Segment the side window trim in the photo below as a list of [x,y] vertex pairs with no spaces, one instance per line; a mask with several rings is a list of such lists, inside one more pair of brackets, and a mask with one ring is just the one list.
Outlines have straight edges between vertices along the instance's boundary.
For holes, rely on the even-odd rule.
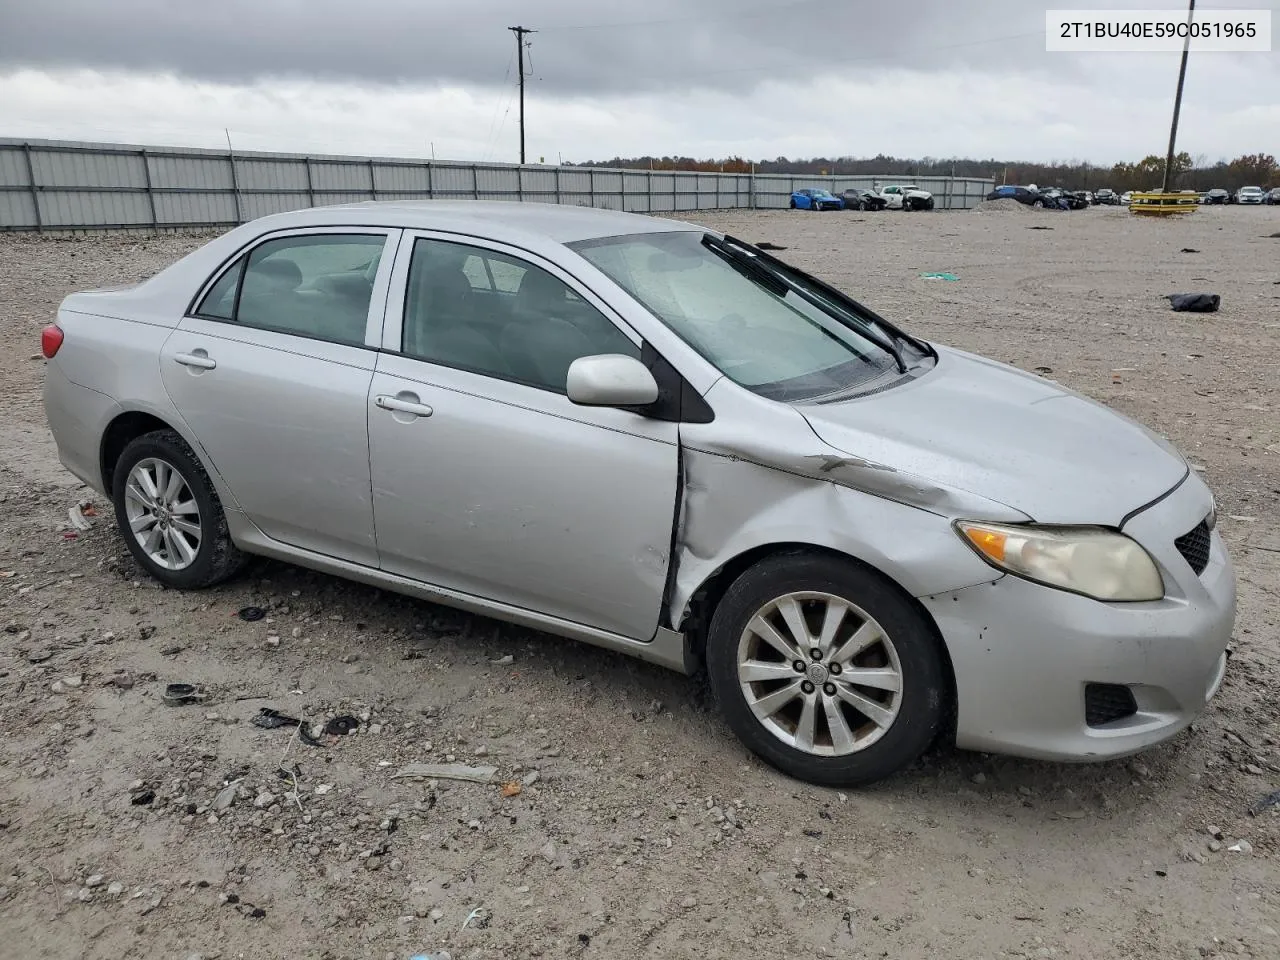
[[[372,288],[363,341],[361,344],[341,343],[336,345],[375,350],[380,350],[393,272],[405,230],[381,226],[331,225],[281,229],[260,235],[237,249],[219,269],[215,270],[188,304],[183,317],[230,325],[241,330],[266,330],[260,327],[240,324],[237,320],[244,277],[251,254],[265,243],[292,237],[353,235],[362,236],[382,236],[385,240]],[[227,272],[234,269],[239,271],[231,319],[200,314],[196,310]],[[338,342],[291,331],[267,330],[272,333],[331,343]]]

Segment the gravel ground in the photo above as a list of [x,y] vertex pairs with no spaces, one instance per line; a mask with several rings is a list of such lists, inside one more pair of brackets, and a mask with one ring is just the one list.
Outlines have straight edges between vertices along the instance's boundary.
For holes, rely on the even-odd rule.
[[[896,780],[851,794],[809,787],[764,768],[740,747],[685,678],[616,655],[269,562],[229,586],[196,595],[165,591],[139,573],[98,503],[93,529],[67,540],[67,511],[89,494],[60,469],[41,414],[38,333],[68,291],[146,276],[200,242],[194,237],[42,239],[0,235],[0,727],[0,956],[34,958],[274,957],[399,959],[440,948],[457,958],[606,957],[1084,958],[1106,960],[1280,957],[1280,816],[1246,811],[1280,784],[1280,710],[1276,698],[1280,565],[1280,237],[1280,209],[1213,208],[1174,222],[1143,221],[1115,208],[1066,213],[708,213],[702,221],[755,241],[767,240],[920,334],[1038,371],[1139,418],[1175,439],[1218,492],[1223,531],[1238,565],[1241,610],[1225,689],[1190,732],[1133,760],[1084,766],[1042,764],[939,749]],[[349,712],[363,719],[359,733],[308,747],[290,729],[262,730],[247,721],[263,706],[311,719]],[[405,762],[490,763],[522,792],[505,798],[499,785],[391,779]],[[1216,315],[1172,314],[1163,294],[1202,289],[1223,295]],[[206,685],[206,702],[169,708],[159,694],[173,680]],[[248,604],[268,610],[256,623],[234,615]],[[927,271],[954,272],[957,282],[920,279]]]

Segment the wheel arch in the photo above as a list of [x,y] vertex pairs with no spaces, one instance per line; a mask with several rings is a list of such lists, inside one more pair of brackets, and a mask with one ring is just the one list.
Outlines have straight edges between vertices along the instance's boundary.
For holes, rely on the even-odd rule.
[[707,631],[716,607],[730,586],[744,573],[765,559],[786,555],[826,558],[851,563],[879,577],[907,603],[919,613],[931,632],[941,660],[946,685],[947,707],[942,736],[953,739],[957,704],[955,673],[949,649],[933,615],[928,608],[893,578],[875,566],[858,557],[831,547],[805,542],[777,542],[756,545],[737,554],[707,575],[693,592],[677,628],[684,636],[686,673],[697,676],[704,671]]
[[207,473],[224,508],[238,511],[239,507],[223,479],[209,459],[205,450],[176,417],[167,417],[150,410],[135,408],[120,411],[105,427],[99,446],[99,468],[104,490],[110,494],[113,489],[114,473],[120,457],[129,443],[141,436],[154,431],[170,430],[180,435],[195,454]]

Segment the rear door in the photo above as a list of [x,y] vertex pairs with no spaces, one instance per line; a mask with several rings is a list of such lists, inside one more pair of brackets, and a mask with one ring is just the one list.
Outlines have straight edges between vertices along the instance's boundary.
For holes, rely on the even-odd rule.
[[477,239],[406,233],[392,282],[385,335],[368,405],[374,502],[381,566],[389,572],[644,641],[652,638],[660,617],[677,495],[678,425],[622,409],[578,407],[565,396],[565,373],[573,358],[604,353],[640,354],[639,340],[604,303],[553,264],[520,250]]
[[379,343],[387,288],[399,231],[359,228],[325,228],[269,235],[228,265],[203,291],[164,346],[160,361],[163,381],[172,400],[232,492],[240,509],[267,535],[286,544],[368,566],[377,566],[370,481],[366,406]]

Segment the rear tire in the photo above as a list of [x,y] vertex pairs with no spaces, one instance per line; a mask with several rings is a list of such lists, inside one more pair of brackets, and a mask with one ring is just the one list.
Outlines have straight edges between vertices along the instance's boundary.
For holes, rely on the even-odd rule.
[[[708,633],[706,661],[711,688],[728,724],[748,748],[766,762],[793,777],[823,786],[857,786],[880,780],[911,764],[926,750],[941,729],[948,694],[939,643],[923,614],[888,580],[855,562],[799,551],[789,551],[765,559],[737,578],[716,607]],[[783,647],[764,636],[771,632]],[[827,632],[829,615],[836,625]]]
[[250,559],[235,546],[230,538],[226,517],[206,470],[185,440],[174,430],[159,430],[138,437],[126,446],[115,466],[112,491],[118,528],[134,558],[154,579],[178,589],[197,589],[212,586],[236,575]]

